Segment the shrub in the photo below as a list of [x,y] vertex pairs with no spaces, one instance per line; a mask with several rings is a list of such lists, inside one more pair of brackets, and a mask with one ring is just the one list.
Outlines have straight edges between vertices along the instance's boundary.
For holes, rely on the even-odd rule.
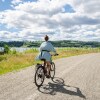
[[10,51],[10,47],[8,45],[4,45],[4,53],[7,53],[7,55]]
[[0,56],[0,61],[5,60],[6,60],[6,57],[4,56]]
[[15,48],[12,52],[13,54],[17,54],[17,52]]

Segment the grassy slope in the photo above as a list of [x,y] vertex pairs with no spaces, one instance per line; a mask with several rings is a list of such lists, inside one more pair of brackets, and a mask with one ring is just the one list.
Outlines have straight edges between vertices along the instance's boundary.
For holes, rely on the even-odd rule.
[[[29,50],[23,53],[10,54],[0,55],[0,74],[2,74],[13,71],[21,69],[32,65],[37,63],[37,61],[35,61],[35,58],[38,53],[38,51],[34,49],[30,49],[32,50]],[[57,59],[59,58],[73,56],[82,54],[93,53],[100,52],[100,49],[96,48],[59,48],[60,49],[57,49],[58,54],[59,52],[59,56],[53,57],[53,59]]]

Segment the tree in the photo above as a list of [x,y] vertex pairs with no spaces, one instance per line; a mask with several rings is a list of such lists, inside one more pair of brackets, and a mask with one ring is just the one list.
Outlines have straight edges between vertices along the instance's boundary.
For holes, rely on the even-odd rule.
[[4,47],[4,53],[9,53],[10,49],[8,45],[5,44]]

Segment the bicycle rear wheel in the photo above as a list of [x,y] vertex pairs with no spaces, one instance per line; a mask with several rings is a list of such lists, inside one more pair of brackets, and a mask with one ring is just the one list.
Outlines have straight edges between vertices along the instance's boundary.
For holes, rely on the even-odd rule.
[[43,66],[42,65],[40,66],[36,69],[35,78],[35,85],[38,87],[42,86],[43,82],[44,82],[44,78],[45,78]]
[[53,79],[55,75],[55,63],[53,61],[51,64],[50,73],[51,79]]

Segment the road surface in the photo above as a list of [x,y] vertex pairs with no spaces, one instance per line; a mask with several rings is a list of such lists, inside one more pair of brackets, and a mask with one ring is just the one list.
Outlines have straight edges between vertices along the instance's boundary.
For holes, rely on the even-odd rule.
[[78,56],[76,56],[65,58],[59,59],[54,61],[56,65],[56,75],[53,81],[49,79],[45,79],[43,86],[38,89],[37,88],[34,83],[34,71],[35,73],[34,66],[33,66],[17,72],[13,72],[3,75],[0,76],[0,100],[100,100],[100,53],[95,53],[91,54],[87,54]]

